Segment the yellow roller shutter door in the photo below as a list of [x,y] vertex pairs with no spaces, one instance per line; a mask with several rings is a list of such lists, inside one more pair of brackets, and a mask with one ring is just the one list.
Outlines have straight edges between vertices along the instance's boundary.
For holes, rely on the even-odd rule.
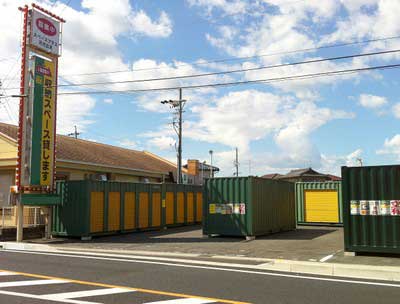
[[338,223],[339,221],[338,198],[338,191],[323,190],[305,190],[305,222],[315,222]]

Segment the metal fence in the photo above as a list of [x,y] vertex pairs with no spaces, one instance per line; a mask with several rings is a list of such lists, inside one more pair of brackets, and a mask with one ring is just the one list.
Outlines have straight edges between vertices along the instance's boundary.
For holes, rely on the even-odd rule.
[[[46,224],[45,223],[45,217],[42,213],[40,207],[24,207],[23,218],[24,216],[24,227],[34,227]],[[17,211],[15,206],[11,207],[0,207],[0,228],[13,228],[17,226]]]

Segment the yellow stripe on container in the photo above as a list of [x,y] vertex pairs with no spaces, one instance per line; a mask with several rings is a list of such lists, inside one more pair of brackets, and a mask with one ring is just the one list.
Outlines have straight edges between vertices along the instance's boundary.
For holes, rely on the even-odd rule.
[[184,223],[184,211],[185,213],[184,206],[184,193],[182,192],[178,192],[177,195],[177,223]]
[[203,199],[202,192],[197,192],[196,199],[196,220],[197,222],[201,222],[202,220],[202,210]]
[[90,197],[90,233],[103,232],[104,226],[103,228],[104,222],[104,193],[102,192],[91,192]]
[[120,230],[120,192],[109,192],[108,213],[108,231],[115,231]]
[[135,217],[136,213],[135,206],[135,192],[125,192],[124,201],[124,229],[127,230],[134,229],[135,227]]
[[193,223],[194,221],[194,196],[193,192],[188,192],[187,195],[187,222],[189,223]]
[[153,192],[155,193],[152,193],[152,227],[157,227],[161,226],[161,193],[157,192]]
[[139,195],[139,228],[148,228],[149,226],[148,220],[149,214],[149,193],[143,192],[142,191]]
[[166,192],[166,224],[174,224],[174,193],[172,192]]
[[333,190],[305,190],[305,222],[318,222],[339,223],[339,212],[338,195],[337,191]]

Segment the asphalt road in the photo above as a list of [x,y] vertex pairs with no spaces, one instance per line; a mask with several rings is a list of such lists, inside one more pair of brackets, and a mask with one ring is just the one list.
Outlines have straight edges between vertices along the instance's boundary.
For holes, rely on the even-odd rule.
[[172,262],[160,262],[130,259],[114,259],[89,256],[67,256],[60,254],[43,254],[0,251],[0,304],[30,303],[28,304],[59,303],[90,304],[94,303],[115,304],[147,303],[178,304],[227,303],[243,302],[250,303],[297,303],[325,303],[358,303],[362,304],[373,303],[399,303],[400,295],[400,285],[385,282],[342,279],[301,275],[295,276],[277,272],[273,273],[269,272],[211,266],[196,266],[184,264],[177,265]]

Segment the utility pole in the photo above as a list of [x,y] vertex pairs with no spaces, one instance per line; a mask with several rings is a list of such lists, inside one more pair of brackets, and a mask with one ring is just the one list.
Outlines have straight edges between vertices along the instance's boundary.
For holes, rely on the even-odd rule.
[[235,176],[238,177],[239,173],[239,166],[238,153],[238,149],[236,146],[235,151],[236,155],[234,163],[236,169]]
[[357,160],[359,163],[360,167],[364,166],[363,165],[363,161],[362,158],[357,158]]
[[173,125],[174,129],[178,136],[177,161],[177,183],[180,184],[182,183],[182,128],[183,118],[182,120],[184,105],[185,107],[186,100],[182,99],[182,88],[179,88],[179,99],[177,100],[165,100],[160,102],[163,104],[169,104],[171,108],[172,108],[176,111],[174,112]]
[[211,173],[210,176],[212,178],[214,177],[213,162],[213,150],[209,150],[210,158]]
[[74,136],[75,139],[79,138],[78,137],[78,135],[82,134],[78,132],[77,131],[77,127],[75,124],[74,129],[76,130],[72,133],[67,134],[67,136]]

